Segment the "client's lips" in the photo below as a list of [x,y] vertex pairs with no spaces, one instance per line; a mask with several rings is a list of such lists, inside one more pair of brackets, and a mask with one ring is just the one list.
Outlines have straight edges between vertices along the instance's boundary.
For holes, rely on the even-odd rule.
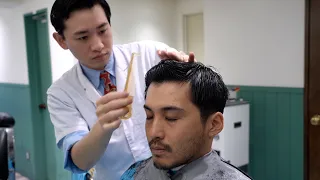
[[152,147],[150,148],[152,153],[156,155],[160,155],[165,153],[166,151],[167,150],[163,147]]
[[165,148],[163,147],[151,147],[151,149],[160,150],[165,150]]

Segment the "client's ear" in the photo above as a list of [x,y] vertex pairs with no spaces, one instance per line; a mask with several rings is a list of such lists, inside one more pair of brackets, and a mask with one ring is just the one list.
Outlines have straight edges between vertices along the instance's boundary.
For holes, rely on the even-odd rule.
[[218,112],[215,113],[209,116],[207,121],[208,133],[209,137],[212,138],[214,137],[222,131],[224,127],[224,118],[222,113]]

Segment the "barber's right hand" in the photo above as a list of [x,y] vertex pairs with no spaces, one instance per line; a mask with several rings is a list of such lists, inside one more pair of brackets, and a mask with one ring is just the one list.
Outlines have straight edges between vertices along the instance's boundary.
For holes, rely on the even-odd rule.
[[133,100],[129,95],[127,92],[111,92],[101,97],[96,103],[96,114],[98,118],[98,122],[106,133],[107,132],[113,131],[119,127],[121,123],[121,121],[120,117],[126,115],[129,111],[130,110],[126,107],[131,104],[132,104]]

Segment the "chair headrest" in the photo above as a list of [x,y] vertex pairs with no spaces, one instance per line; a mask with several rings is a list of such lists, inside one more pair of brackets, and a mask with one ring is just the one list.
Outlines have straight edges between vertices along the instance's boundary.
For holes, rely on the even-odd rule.
[[15,121],[13,117],[7,113],[1,112],[0,113],[0,128],[9,128],[14,126],[15,125]]

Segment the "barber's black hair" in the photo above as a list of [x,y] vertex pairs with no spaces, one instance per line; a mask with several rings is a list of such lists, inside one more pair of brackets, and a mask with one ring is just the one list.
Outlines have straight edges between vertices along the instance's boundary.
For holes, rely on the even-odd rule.
[[145,94],[146,96],[149,86],[153,83],[159,84],[167,82],[188,83],[190,84],[190,88],[191,98],[192,103],[200,109],[201,117],[205,122],[209,116],[214,113],[219,112],[223,113],[229,94],[228,89],[224,83],[221,75],[214,71],[212,67],[206,66],[199,62],[184,62],[172,60],[162,60],[161,62],[149,70],[146,75],[145,80],[146,85]]
[[109,22],[109,24],[111,24],[110,20],[111,16],[111,12],[109,4],[104,0],[55,0],[51,10],[50,17],[51,23],[57,32],[61,35],[63,35],[63,31],[65,30],[65,22],[69,17],[71,13],[78,10],[89,9],[98,4],[104,9],[105,13],[106,16]]

